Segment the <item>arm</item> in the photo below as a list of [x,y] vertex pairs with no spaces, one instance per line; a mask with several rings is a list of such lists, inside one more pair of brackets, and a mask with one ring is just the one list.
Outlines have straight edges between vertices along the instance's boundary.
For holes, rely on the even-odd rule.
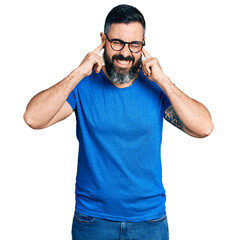
[[210,135],[213,130],[213,125],[212,121],[211,116],[208,110],[204,105],[197,101],[189,97],[180,90],[172,83],[168,77],[164,77],[163,81],[159,81],[160,86],[170,100],[174,114],[174,118],[178,121],[182,122],[183,125],[182,130],[188,134],[192,136],[201,138]]
[[24,120],[31,128],[36,129],[40,129],[45,128],[55,123],[64,119],[69,116],[72,112],[70,105],[66,101],[67,97],[76,85],[81,79],[80,73],[76,74],[77,73],[73,72],[60,82],[48,89],[41,92],[34,96],[28,104],[24,116]]
[[34,129],[40,129],[45,128],[68,117],[72,113],[72,109],[70,105],[66,101],[67,97],[74,88],[84,77],[88,76],[92,73],[93,67],[98,73],[102,67],[103,61],[102,57],[98,55],[104,45],[104,41],[103,43],[92,52],[87,54],[82,62],[79,67],[74,70],[64,79],[55,85],[48,89],[41,92],[34,96],[28,104],[24,115],[24,119],[27,124]]
[[164,74],[158,61],[156,58],[152,58],[150,54],[143,48],[143,52],[146,58],[142,64],[142,69],[149,79],[157,83],[169,99],[171,103],[172,107],[167,109],[165,112],[165,119],[180,129],[192,136],[201,138],[210,135],[212,131],[214,126],[212,122],[211,116],[207,108],[202,104],[197,101],[192,99],[177,88],[165,74]]
[[171,105],[172,106],[168,107],[164,113],[164,119],[166,120],[174,126],[191,136],[195,137],[200,138],[200,136],[195,134],[187,129],[183,124],[174,110],[173,106]]

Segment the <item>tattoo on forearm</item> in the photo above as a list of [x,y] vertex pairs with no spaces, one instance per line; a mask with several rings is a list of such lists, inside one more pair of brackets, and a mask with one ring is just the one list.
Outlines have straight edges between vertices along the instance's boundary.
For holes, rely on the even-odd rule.
[[184,130],[183,128],[183,124],[179,118],[178,117],[172,106],[168,107],[164,113],[164,118],[173,125],[183,131]]

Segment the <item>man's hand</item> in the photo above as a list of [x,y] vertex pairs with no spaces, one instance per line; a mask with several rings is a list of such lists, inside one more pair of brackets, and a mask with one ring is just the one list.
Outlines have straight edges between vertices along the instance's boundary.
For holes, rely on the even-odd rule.
[[156,82],[157,84],[165,78],[166,78],[165,74],[164,74],[157,58],[154,58],[143,48],[142,52],[146,59],[142,61],[142,69],[143,73],[147,76],[149,80]]
[[92,72],[92,71],[94,68],[96,72],[99,73],[102,67],[103,63],[103,58],[100,56],[99,55],[100,51],[103,49],[105,42],[104,40],[95,50],[87,54],[79,66],[76,70],[77,70],[82,74],[82,78],[83,77],[89,76]]

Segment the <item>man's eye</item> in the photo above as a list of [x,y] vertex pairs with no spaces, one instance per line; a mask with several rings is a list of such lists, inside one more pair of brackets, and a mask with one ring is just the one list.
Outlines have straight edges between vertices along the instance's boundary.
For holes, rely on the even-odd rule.
[[131,47],[136,48],[140,48],[141,44],[142,43],[136,42],[132,42],[131,45]]
[[123,43],[119,41],[113,41],[113,44],[116,45],[123,45]]

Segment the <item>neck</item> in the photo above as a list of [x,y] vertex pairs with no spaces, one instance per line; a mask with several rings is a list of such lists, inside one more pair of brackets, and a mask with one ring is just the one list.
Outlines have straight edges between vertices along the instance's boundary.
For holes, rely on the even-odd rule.
[[102,69],[106,76],[112,84],[119,88],[124,88],[128,87],[134,83],[137,77],[139,72],[138,72],[134,78],[127,83],[119,84],[120,83],[115,83],[112,81],[110,79],[106,71],[105,66],[102,66]]

